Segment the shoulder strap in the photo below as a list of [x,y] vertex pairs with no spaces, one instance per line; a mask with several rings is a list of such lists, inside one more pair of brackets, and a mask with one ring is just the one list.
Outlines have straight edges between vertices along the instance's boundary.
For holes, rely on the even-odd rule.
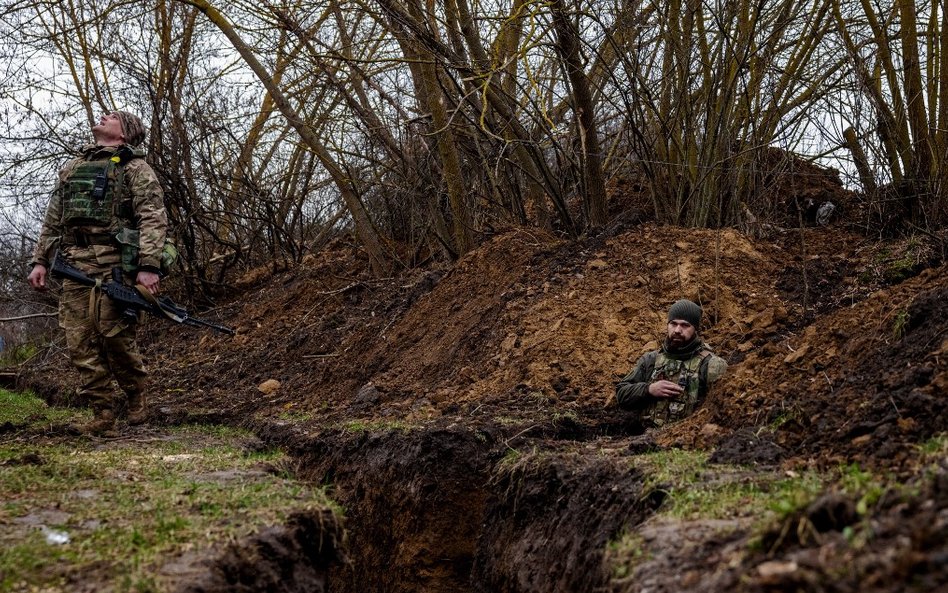
[[[117,170],[114,192],[115,208],[121,208],[122,201],[125,188],[125,165],[132,160],[144,158],[144,151],[133,148],[127,145],[121,145],[110,159],[110,166],[115,166]],[[116,215],[117,213],[121,219],[122,215],[122,210],[116,210]]]
[[653,366],[653,368],[662,365],[666,364],[667,358],[662,351],[652,351],[645,355],[651,357],[650,361]]
[[158,311],[170,320],[179,323],[183,323],[184,319],[176,314],[163,307],[160,301],[150,292],[145,287],[140,284],[136,284],[134,288],[142,298],[152,305]]
[[702,398],[706,395],[708,388],[707,382],[708,372],[708,365],[712,351],[707,348],[703,348],[699,354],[700,361],[698,369],[699,389],[699,394]]
[[130,161],[136,159],[144,158],[144,151],[137,149],[135,149],[127,145],[123,145],[116,151],[115,156],[120,157],[116,164],[120,165],[124,165]]

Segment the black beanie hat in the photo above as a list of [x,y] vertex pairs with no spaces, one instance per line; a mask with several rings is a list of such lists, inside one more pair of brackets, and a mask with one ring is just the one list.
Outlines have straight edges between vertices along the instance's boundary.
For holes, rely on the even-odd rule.
[[699,330],[702,313],[701,307],[692,301],[686,299],[682,299],[675,302],[670,308],[668,312],[668,321],[676,320],[684,320]]

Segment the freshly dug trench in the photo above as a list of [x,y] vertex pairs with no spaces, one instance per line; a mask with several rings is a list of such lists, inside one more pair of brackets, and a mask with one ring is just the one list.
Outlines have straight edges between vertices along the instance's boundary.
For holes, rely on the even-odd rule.
[[604,570],[603,556],[608,542],[618,539],[622,532],[642,522],[661,504],[662,496],[643,496],[643,476],[622,457],[603,458],[596,447],[571,452],[530,454],[499,470],[491,484],[491,497],[486,514],[484,530],[480,537],[474,569],[475,590],[494,593],[548,593],[554,591],[601,591],[610,577]]
[[426,430],[392,430],[382,433],[331,433],[295,446],[294,454],[300,455],[303,476],[333,483],[332,497],[345,508],[349,563],[334,567],[329,574],[333,591],[360,593],[368,591],[446,593],[470,591],[471,567],[483,518],[487,494],[485,490],[489,475],[490,436],[464,427]]
[[199,578],[178,588],[179,593],[320,593],[327,591],[329,566],[342,560],[343,530],[338,517],[328,510],[317,512],[300,512],[291,516],[285,526],[269,528],[246,540],[232,544],[220,557],[207,563],[206,570],[199,571],[195,566],[190,570],[192,578],[200,574]]
[[[609,542],[650,515],[662,501],[643,495],[643,475],[631,467],[627,456],[602,457],[599,444],[537,441],[542,454],[513,455],[498,426],[477,430],[466,426],[422,430],[327,434],[291,445],[307,478],[333,483],[333,498],[345,507],[349,563],[332,568],[330,576],[333,591],[436,592],[492,591],[505,592],[591,591],[607,583],[602,557]],[[524,451],[533,445],[521,442]]]

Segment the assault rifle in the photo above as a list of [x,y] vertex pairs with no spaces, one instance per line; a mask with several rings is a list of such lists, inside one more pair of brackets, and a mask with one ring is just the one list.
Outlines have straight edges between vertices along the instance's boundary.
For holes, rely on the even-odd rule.
[[196,327],[206,327],[225,334],[235,335],[234,329],[190,316],[187,310],[177,305],[168,297],[155,297],[149,294],[147,297],[134,288],[124,285],[121,280],[122,273],[119,267],[113,268],[112,279],[103,282],[92,278],[69,264],[57,252],[50,270],[52,276],[73,281],[85,286],[97,288],[123,309],[123,314],[134,318],[139,310],[177,323]]

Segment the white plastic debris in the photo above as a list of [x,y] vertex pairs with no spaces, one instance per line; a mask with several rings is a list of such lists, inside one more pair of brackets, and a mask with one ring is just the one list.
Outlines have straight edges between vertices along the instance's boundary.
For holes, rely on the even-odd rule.
[[831,220],[833,214],[836,208],[835,204],[833,202],[827,201],[818,208],[817,215],[817,223],[822,226],[826,226]]
[[55,530],[44,527],[43,530],[45,537],[47,543],[51,545],[61,545],[69,543],[70,537],[68,533],[64,531]]

